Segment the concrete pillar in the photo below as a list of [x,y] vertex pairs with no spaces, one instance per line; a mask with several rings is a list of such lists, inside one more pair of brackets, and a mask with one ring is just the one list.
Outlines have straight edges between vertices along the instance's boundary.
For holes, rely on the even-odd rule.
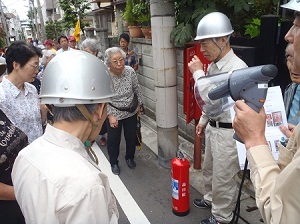
[[170,162],[176,155],[178,148],[178,113],[176,66],[176,52],[174,47],[170,40],[170,34],[175,25],[175,9],[173,0],[167,0],[163,1],[159,0],[150,0],[150,4],[152,33],[153,64],[156,101],[156,113],[157,131],[158,153],[158,163],[162,166],[168,168],[171,166]]
[[101,46],[101,50],[104,55],[105,50],[108,48],[109,48],[108,30],[108,28],[95,28],[97,38],[99,38]]
[[89,38],[93,38],[95,36],[94,33],[95,28],[91,27],[88,27],[84,28],[84,29],[86,33],[86,37]]

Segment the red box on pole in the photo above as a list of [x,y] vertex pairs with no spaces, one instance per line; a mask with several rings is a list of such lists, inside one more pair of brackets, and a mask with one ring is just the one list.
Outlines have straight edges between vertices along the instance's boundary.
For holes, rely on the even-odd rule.
[[184,54],[184,92],[184,113],[186,116],[186,123],[189,123],[194,119],[198,121],[202,113],[201,109],[198,106],[195,100],[194,93],[194,85],[195,83],[193,78],[193,74],[189,71],[188,64],[190,62],[194,55],[197,55],[203,64],[204,66],[204,71],[206,74],[207,68],[210,62],[206,59],[205,58],[201,52],[201,46],[198,42],[194,41],[196,42],[190,42],[185,45]]

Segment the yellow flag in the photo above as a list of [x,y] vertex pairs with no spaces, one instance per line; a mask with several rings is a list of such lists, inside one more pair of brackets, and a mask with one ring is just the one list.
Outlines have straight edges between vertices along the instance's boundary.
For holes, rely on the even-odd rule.
[[76,24],[75,31],[74,31],[73,35],[75,38],[77,43],[80,39],[80,20],[79,18]]

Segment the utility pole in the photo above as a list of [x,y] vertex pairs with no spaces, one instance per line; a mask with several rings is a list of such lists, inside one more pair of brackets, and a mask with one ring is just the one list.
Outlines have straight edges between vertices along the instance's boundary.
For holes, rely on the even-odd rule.
[[[34,34],[36,34],[36,30],[35,26],[34,17],[33,19],[30,15],[31,18],[30,18],[32,26],[32,32],[33,40],[36,35]],[[30,14],[32,9],[32,13],[35,14],[34,11],[34,7],[32,3],[33,3],[33,0],[29,0],[29,6]]]
[[37,37],[36,37],[39,41],[40,39],[40,31],[38,22],[37,18],[36,11],[34,4],[34,0],[29,0],[32,6],[33,12],[33,13],[35,20],[36,31]]
[[174,0],[161,1],[159,0],[150,0],[152,40],[153,64],[153,70],[155,90],[156,100],[156,114],[157,132],[158,154],[158,164],[167,168],[171,168],[171,160],[175,157],[179,146],[178,143],[178,114],[177,87],[176,64],[176,51],[170,40],[170,34],[175,25],[175,13]]
[[9,31],[8,33],[7,25],[5,17],[2,6],[2,1],[0,0],[0,6],[1,20],[2,26],[6,35],[6,46],[9,46],[10,45],[9,36]]
[[52,1],[52,20],[54,28],[55,33],[55,37],[57,37],[56,23],[56,19],[55,15],[56,11],[56,1],[55,3],[55,7],[54,4],[53,0]]
[[40,20],[41,26],[41,31],[42,37],[41,37],[43,41],[46,39],[46,34],[44,21],[42,13],[41,8],[40,0],[37,0],[37,9]]

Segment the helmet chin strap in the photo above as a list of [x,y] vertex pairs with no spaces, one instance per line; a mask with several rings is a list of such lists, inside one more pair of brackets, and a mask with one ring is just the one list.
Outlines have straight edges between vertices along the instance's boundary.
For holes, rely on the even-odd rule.
[[84,144],[85,144],[87,153],[88,153],[92,160],[98,165],[99,160],[98,159],[96,155],[91,146],[93,144],[91,144],[89,139],[90,139],[92,132],[93,134],[94,129],[98,127],[100,123],[100,118],[97,122],[93,121],[92,117],[90,113],[85,106],[86,105],[81,104],[77,104],[75,105],[86,119],[91,122],[92,126],[92,129],[88,137],[88,138]]
[[217,40],[217,38],[212,38],[213,41],[219,49],[220,50],[218,55],[214,61],[214,63],[218,62],[220,59],[220,55],[221,57],[224,48],[228,42],[230,38],[230,35],[228,35],[227,38],[225,45],[223,47],[218,45]]
[[92,128],[91,132],[96,128],[98,127],[100,120],[96,121],[98,122],[93,121],[92,117],[90,113],[85,106],[86,105],[81,104],[77,104],[75,105],[86,119],[92,123]]

